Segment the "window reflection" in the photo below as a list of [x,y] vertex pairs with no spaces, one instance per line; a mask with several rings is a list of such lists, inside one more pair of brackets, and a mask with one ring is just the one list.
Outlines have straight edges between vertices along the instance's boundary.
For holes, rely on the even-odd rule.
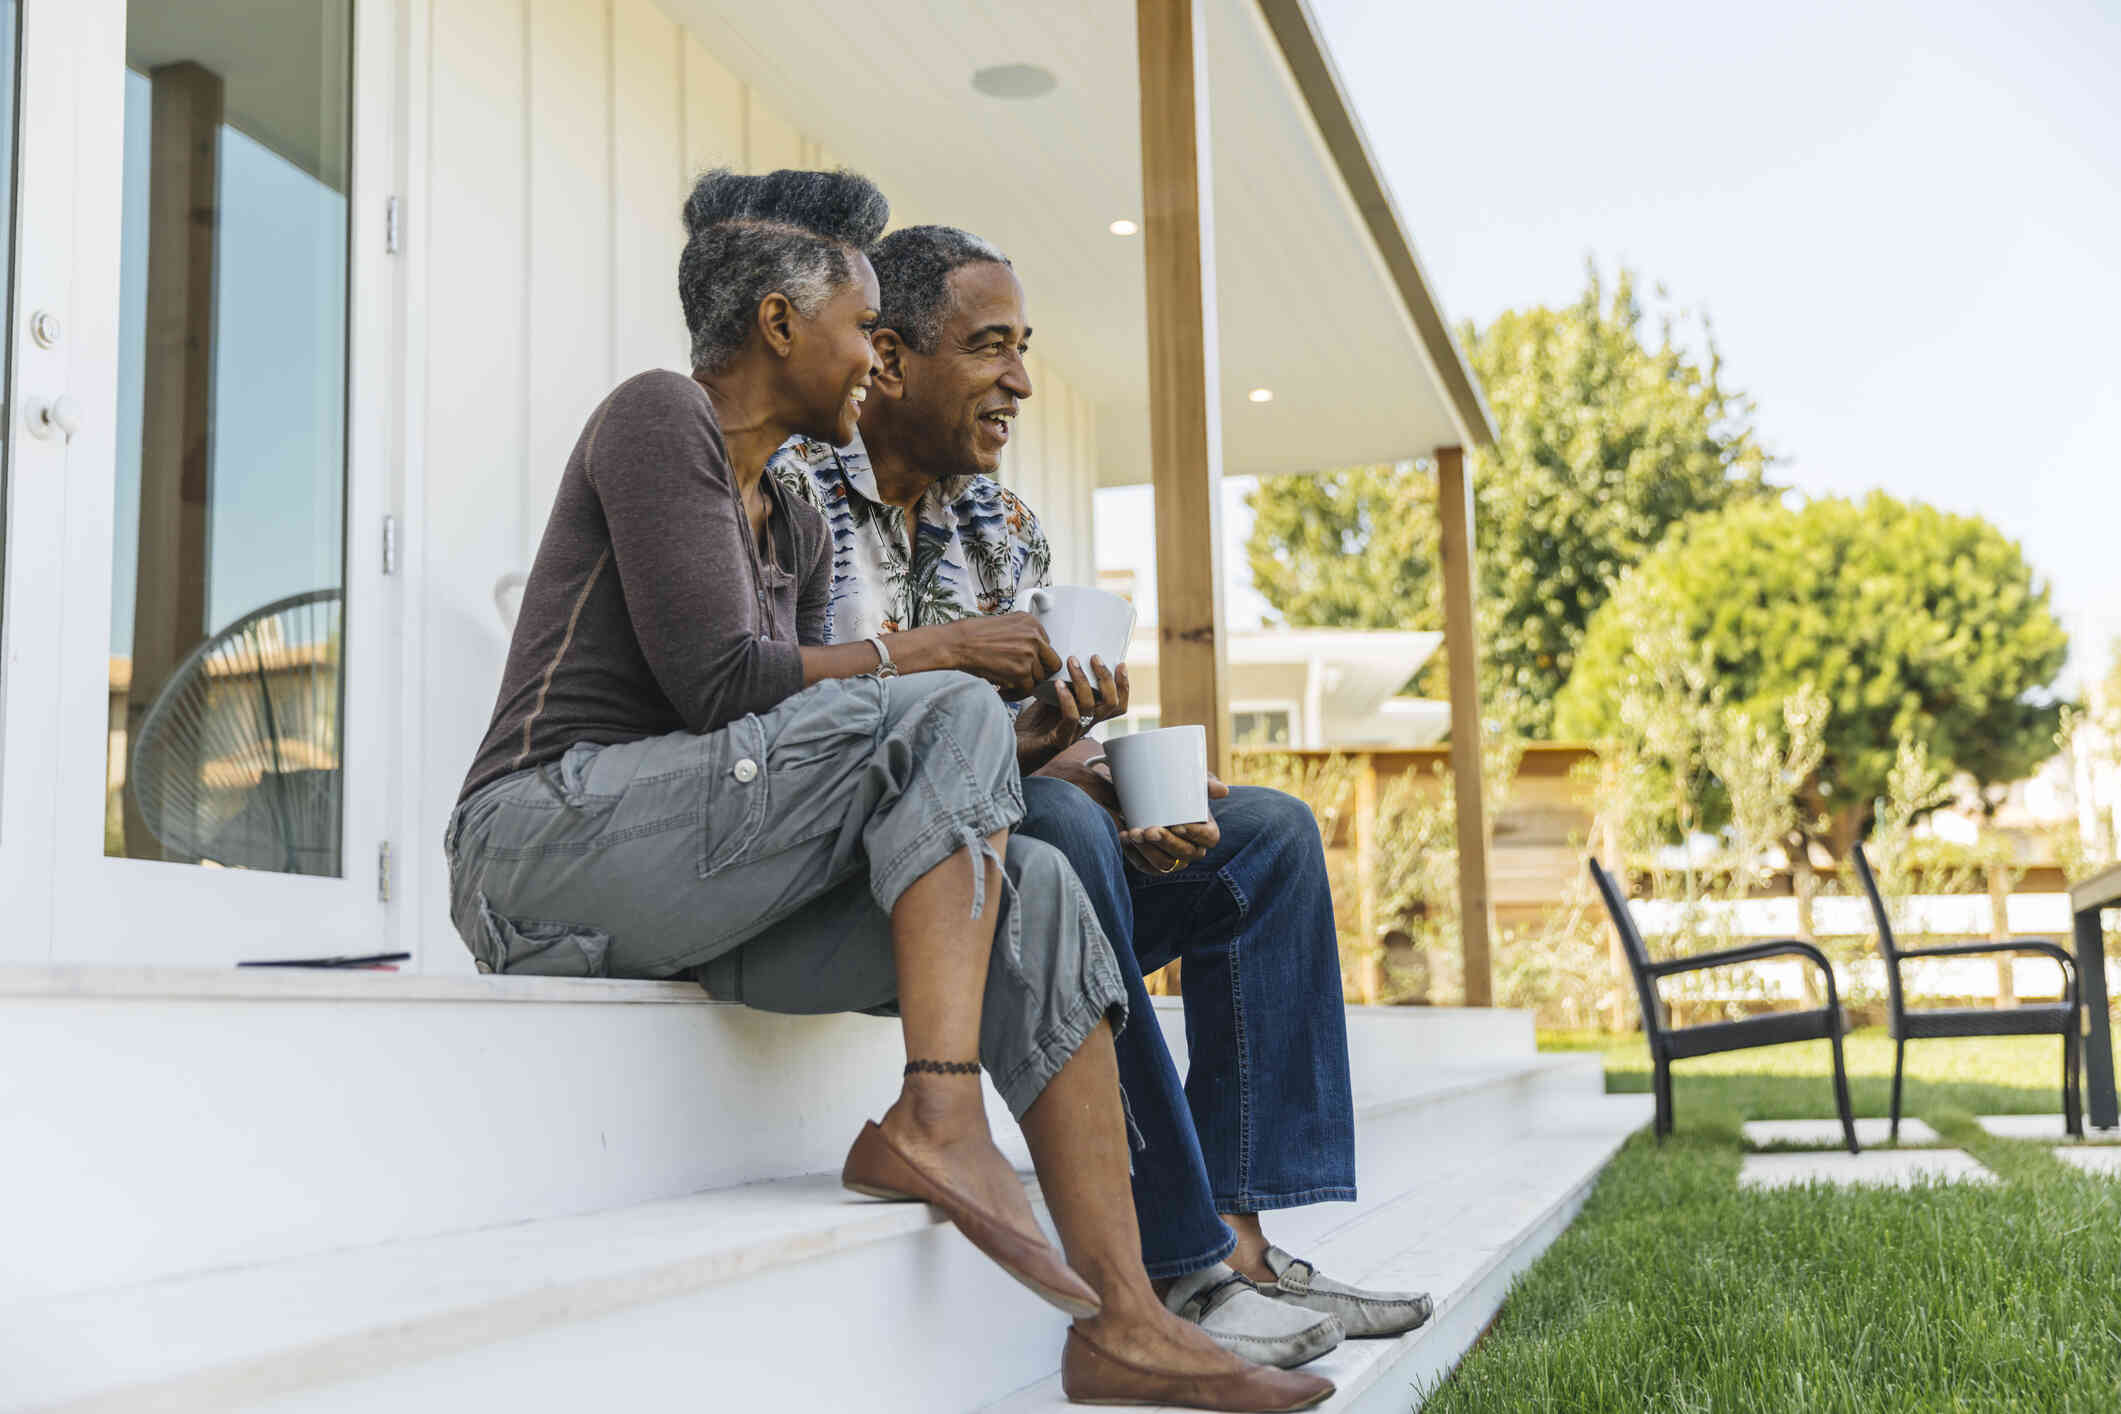
[[350,5],[343,0],[232,8],[207,0],[129,6],[121,286],[121,351],[105,842],[107,854],[313,874],[340,873],[348,150]]

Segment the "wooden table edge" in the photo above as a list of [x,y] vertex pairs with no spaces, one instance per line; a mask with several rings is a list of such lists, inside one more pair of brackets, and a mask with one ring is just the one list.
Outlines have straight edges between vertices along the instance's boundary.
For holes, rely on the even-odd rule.
[[2117,862],[2090,876],[2071,885],[2069,891],[2073,913],[2082,913],[2088,910],[2121,904],[2121,862]]

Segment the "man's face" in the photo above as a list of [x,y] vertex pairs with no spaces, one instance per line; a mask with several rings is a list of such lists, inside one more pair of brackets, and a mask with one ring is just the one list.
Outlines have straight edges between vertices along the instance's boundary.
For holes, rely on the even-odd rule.
[[950,296],[936,351],[926,354],[901,346],[903,390],[893,423],[900,429],[916,464],[933,472],[937,479],[996,472],[1019,405],[1033,390],[1023,362],[1032,332],[1026,321],[1022,288],[1009,267],[982,261],[956,269],[948,278]]

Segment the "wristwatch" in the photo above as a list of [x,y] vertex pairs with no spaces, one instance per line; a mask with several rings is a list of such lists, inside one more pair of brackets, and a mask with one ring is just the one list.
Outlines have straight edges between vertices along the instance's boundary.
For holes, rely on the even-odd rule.
[[866,641],[875,649],[879,660],[877,667],[873,671],[873,675],[880,679],[895,677],[899,675],[899,668],[893,660],[882,635],[871,635]]

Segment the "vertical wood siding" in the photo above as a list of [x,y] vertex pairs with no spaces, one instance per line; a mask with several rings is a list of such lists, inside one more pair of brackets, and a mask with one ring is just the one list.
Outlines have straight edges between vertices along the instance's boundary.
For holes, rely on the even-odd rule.
[[[507,643],[491,597],[498,576],[529,568],[564,463],[590,410],[618,379],[650,367],[688,368],[687,341],[675,289],[682,200],[694,174],[720,164],[747,170],[834,165],[834,159],[650,0],[429,0],[430,67],[420,78],[428,113],[425,191],[426,343],[411,355],[425,385],[425,502],[414,511],[428,589],[421,607],[424,816],[438,832],[489,715]],[[1093,582],[1094,408],[1071,389],[1064,374],[1034,359],[1035,397],[1027,404],[1002,474],[1042,518],[1054,547],[1057,581]],[[413,909],[428,966],[452,966],[456,955],[438,891]],[[950,215],[901,211],[899,224]],[[890,193],[891,172],[869,172]]]

